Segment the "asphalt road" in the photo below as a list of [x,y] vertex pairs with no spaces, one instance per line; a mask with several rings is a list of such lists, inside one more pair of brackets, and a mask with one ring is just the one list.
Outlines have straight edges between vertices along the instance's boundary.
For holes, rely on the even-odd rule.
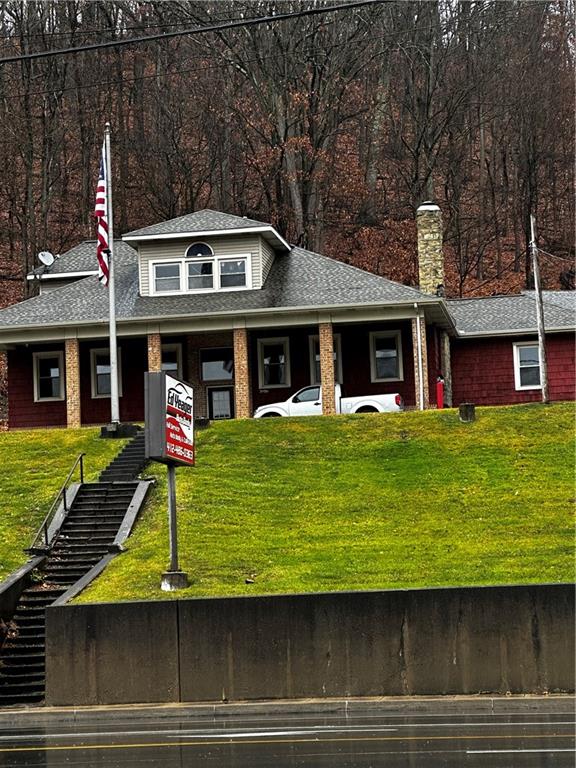
[[576,765],[574,702],[567,700],[565,710],[499,714],[464,711],[450,714],[432,709],[425,714],[409,715],[378,711],[378,707],[345,716],[338,714],[278,714],[252,713],[199,718],[189,716],[168,718],[148,713],[144,718],[137,708],[131,714],[124,710],[120,719],[113,711],[67,724],[63,718],[52,719],[48,714],[38,726],[24,715],[9,722],[0,721],[0,767],[5,768],[48,766],[52,768],[105,767],[220,768],[372,768],[381,767],[439,768],[443,766],[506,768],[518,766],[524,768]]

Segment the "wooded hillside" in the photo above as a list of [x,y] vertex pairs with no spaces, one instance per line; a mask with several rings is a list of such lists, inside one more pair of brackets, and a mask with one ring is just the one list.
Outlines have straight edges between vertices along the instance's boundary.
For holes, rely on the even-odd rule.
[[[399,1],[145,43],[0,65],[0,306],[24,295],[24,274],[35,266],[38,250],[62,251],[95,233],[92,216],[100,148],[105,120],[112,121],[116,233],[207,207],[273,222],[290,241],[397,280],[417,284],[414,209],[427,198],[439,202],[444,215],[448,296],[517,291],[529,282],[527,248],[530,213],[537,216],[545,288],[573,287],[574,2],[415,1]],[[3,0],[0,4],[0,58],[210,25],[219,22],[322,7],[316,0],[277,2],[222,0],[218,2],[44,1]]]

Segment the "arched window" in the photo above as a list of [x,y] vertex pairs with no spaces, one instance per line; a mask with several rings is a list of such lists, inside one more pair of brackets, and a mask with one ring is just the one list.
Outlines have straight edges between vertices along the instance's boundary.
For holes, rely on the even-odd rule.
[[199,242],[201,243],[194,243],[188,247],[185,258],[213,257],[214,253],[211,247],[205,243]]

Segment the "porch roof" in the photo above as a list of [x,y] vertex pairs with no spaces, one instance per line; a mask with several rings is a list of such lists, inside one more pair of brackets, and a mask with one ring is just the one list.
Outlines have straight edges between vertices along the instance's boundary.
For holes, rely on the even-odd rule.
[[[454,319],[459,336],[472,337],[537,333],[537,322],[535,292],[530,291],[517,295],[486,297],[447,301],[448,309]],[[543,291],[544,317],[545,331],[570,331],[576,327],[576,291]]]
[[[287,312],[304,309],[320,309],[370,306],[384,308],[418,304],[434,312],[437,320],[450,328],[450,323],[443,300],[324,256],[295,247],[284,258],[275,260],[263,289],[166,296],[138,296],[138,280],[137,263],[129,259],[118,261],[116,273],[117,322],[158,321],[162,319],[258,312]],[[3,330],[28,329],[50,326],[81,325],[108,322],[108,294],[94,275],[12,306],[0,311],[0,340]]]

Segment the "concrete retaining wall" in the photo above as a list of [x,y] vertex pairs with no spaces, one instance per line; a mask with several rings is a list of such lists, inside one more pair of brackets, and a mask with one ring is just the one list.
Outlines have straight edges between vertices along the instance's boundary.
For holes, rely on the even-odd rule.
[[217,599],[204,599],[54,607],[47,610],[47,704],[72,705],[140,702],[210,701],[313,697],[494,693],[538,693],[574,690],[574,587],[570,585],[537,585],[527,586],[340,593]]

